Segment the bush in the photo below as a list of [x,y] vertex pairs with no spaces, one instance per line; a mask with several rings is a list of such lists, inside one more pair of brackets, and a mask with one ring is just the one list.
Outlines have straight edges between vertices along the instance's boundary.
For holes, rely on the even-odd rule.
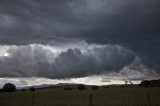
[[22,91],[26,91],[27,90],[23,88]]
[[85,85],[81,84],[79,85],[78,85],[77,89],[80,90],[85,90],[86,89]]
[[96,90],[98,89],[98,86],[91,86],[91,89]]
[[12,92],[16,91],[16,86],[14,84],[10,83],[7,83],[3,86],[2,91],[5,92]]
[[107,86],[103,86],[104,89],[109,89],[111,87]]
[[147,80],[143,80],[140,84],[141,87],[147,87],[151,86],[151,81]]
[[36,88],[32,87],[31,86],[30,91],[34,92],[32,91],[35,91],[35,89]]
[[143,80],[139,85],[139,86],[144,87],[160,87],[160,79],[156,80]]
[[64,90],[72,90],[72,88],[70,87],[65,87]]

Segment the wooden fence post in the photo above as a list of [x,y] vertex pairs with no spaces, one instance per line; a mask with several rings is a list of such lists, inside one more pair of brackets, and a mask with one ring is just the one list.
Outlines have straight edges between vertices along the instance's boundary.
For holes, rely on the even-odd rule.
[[89,106],[93,106],[93,94],[89,94]]
[[147,96],[147,100],[148,106],[150,106],[150,91],[148,91]]
[[34,106],[35,102],[35,93],[33,93],[32,98],[32,106]]

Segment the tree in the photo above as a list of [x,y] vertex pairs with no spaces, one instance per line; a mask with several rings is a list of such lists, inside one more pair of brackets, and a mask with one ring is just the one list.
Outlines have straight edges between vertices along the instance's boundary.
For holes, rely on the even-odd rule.
[[35,91],[35,89],[36,88],[32,87],[31,86],[30,91],[34,92],[32,91]]
[[151,80],[151,86],[154,87],[160,87],[160,79],[156,80]]
[[72,88],[70,87],[65,87],[64,90],[72,90]]
[[86,89],[85,85],[81,84],[79,85],[78,85],[77,89],[80,90],[85,90]]
[[149,87],[151,85],[151,81],[147,80],[143,80],[140,84],[140,86],[145,87]]
[[14,84],[10,83],[7,83],[3,86],[2,91],[5,92],[12,92],[16,91],[16,86]]
[[91,89],[96,90],[98,89],[98,86],[91,86]]
[[143,87],[160,87],[160,79],[156,80],[143,80],[139,85]]

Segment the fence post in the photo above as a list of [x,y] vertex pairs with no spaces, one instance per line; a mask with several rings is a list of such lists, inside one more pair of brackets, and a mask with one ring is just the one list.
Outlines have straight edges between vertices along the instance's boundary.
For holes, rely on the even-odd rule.
[[148,106],[150,106],[150,92],[148,90],[147,96],[147,100]]
[[35,93],[33,93],[32,98],[32,106],[34,106],[35,100]]
[[93,106],[93,94],[89,94],[89,106]]

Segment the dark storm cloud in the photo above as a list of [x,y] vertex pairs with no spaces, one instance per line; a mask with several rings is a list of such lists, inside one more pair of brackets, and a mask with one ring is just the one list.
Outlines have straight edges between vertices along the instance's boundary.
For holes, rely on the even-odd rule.
[[44,0],[0,0],[0,44],[7,45],[7,44],[14,45],[12,44],[21,45],[36,43],[51,44],[56,41],[61,42],[72,39],[81,39],[93,44],[108,44],[108,43],[120,45],[135,52],[142,60],[146,65],[157,70],[160,69],[160,32],[159,28],[160,28],[160,0]]
[[70,78],[85,77],[85,76],[101,74],[103,72],[111,72],[109,71],[117,72],[121,69],[127,64],[128,64],[134,60],[135,56],[135,54],[129,50],[126,49],[122,47],[115,45],[110,45],[98,46],[94,45],[92,46],[88,46],[87,49],[77,48],[68,48],[67,50],[59,52],[56,51],[54,52],[53,48],[49,46],[48,47],[46,46],[34,44],[35,45],[19,46],[20,47],[14,46],[10,47],[6,52],[10,55],[6,57],[0,57],[0,77],[33,77],[33,76],[37,77],[58,78]]
[[150,39],[150,38],[155,39],[159,38],[159,26],[160,20],[159,22],[160,15],[159,0],[148,1],[144,0],[138,1],[140,0],[132,0],[128,1],[124,0],[118,1],[120,0],[60,0],[62,1],[56,0],[45,0],[47,1],[39,0],[13,0],[15,1],[7,0],[0,0],[0,23],[1,21],[0,28],[1,33],[0,36],[1,44],[14,44],[21,43],[19,44],[34,43],[36,42],[41,43],[47,42],[51,40],[59,39],[68,37],[73,38],[79,38],[87,40],[89,42],[105,43],[116,42],[114,43],[133,41],[138,41]]

